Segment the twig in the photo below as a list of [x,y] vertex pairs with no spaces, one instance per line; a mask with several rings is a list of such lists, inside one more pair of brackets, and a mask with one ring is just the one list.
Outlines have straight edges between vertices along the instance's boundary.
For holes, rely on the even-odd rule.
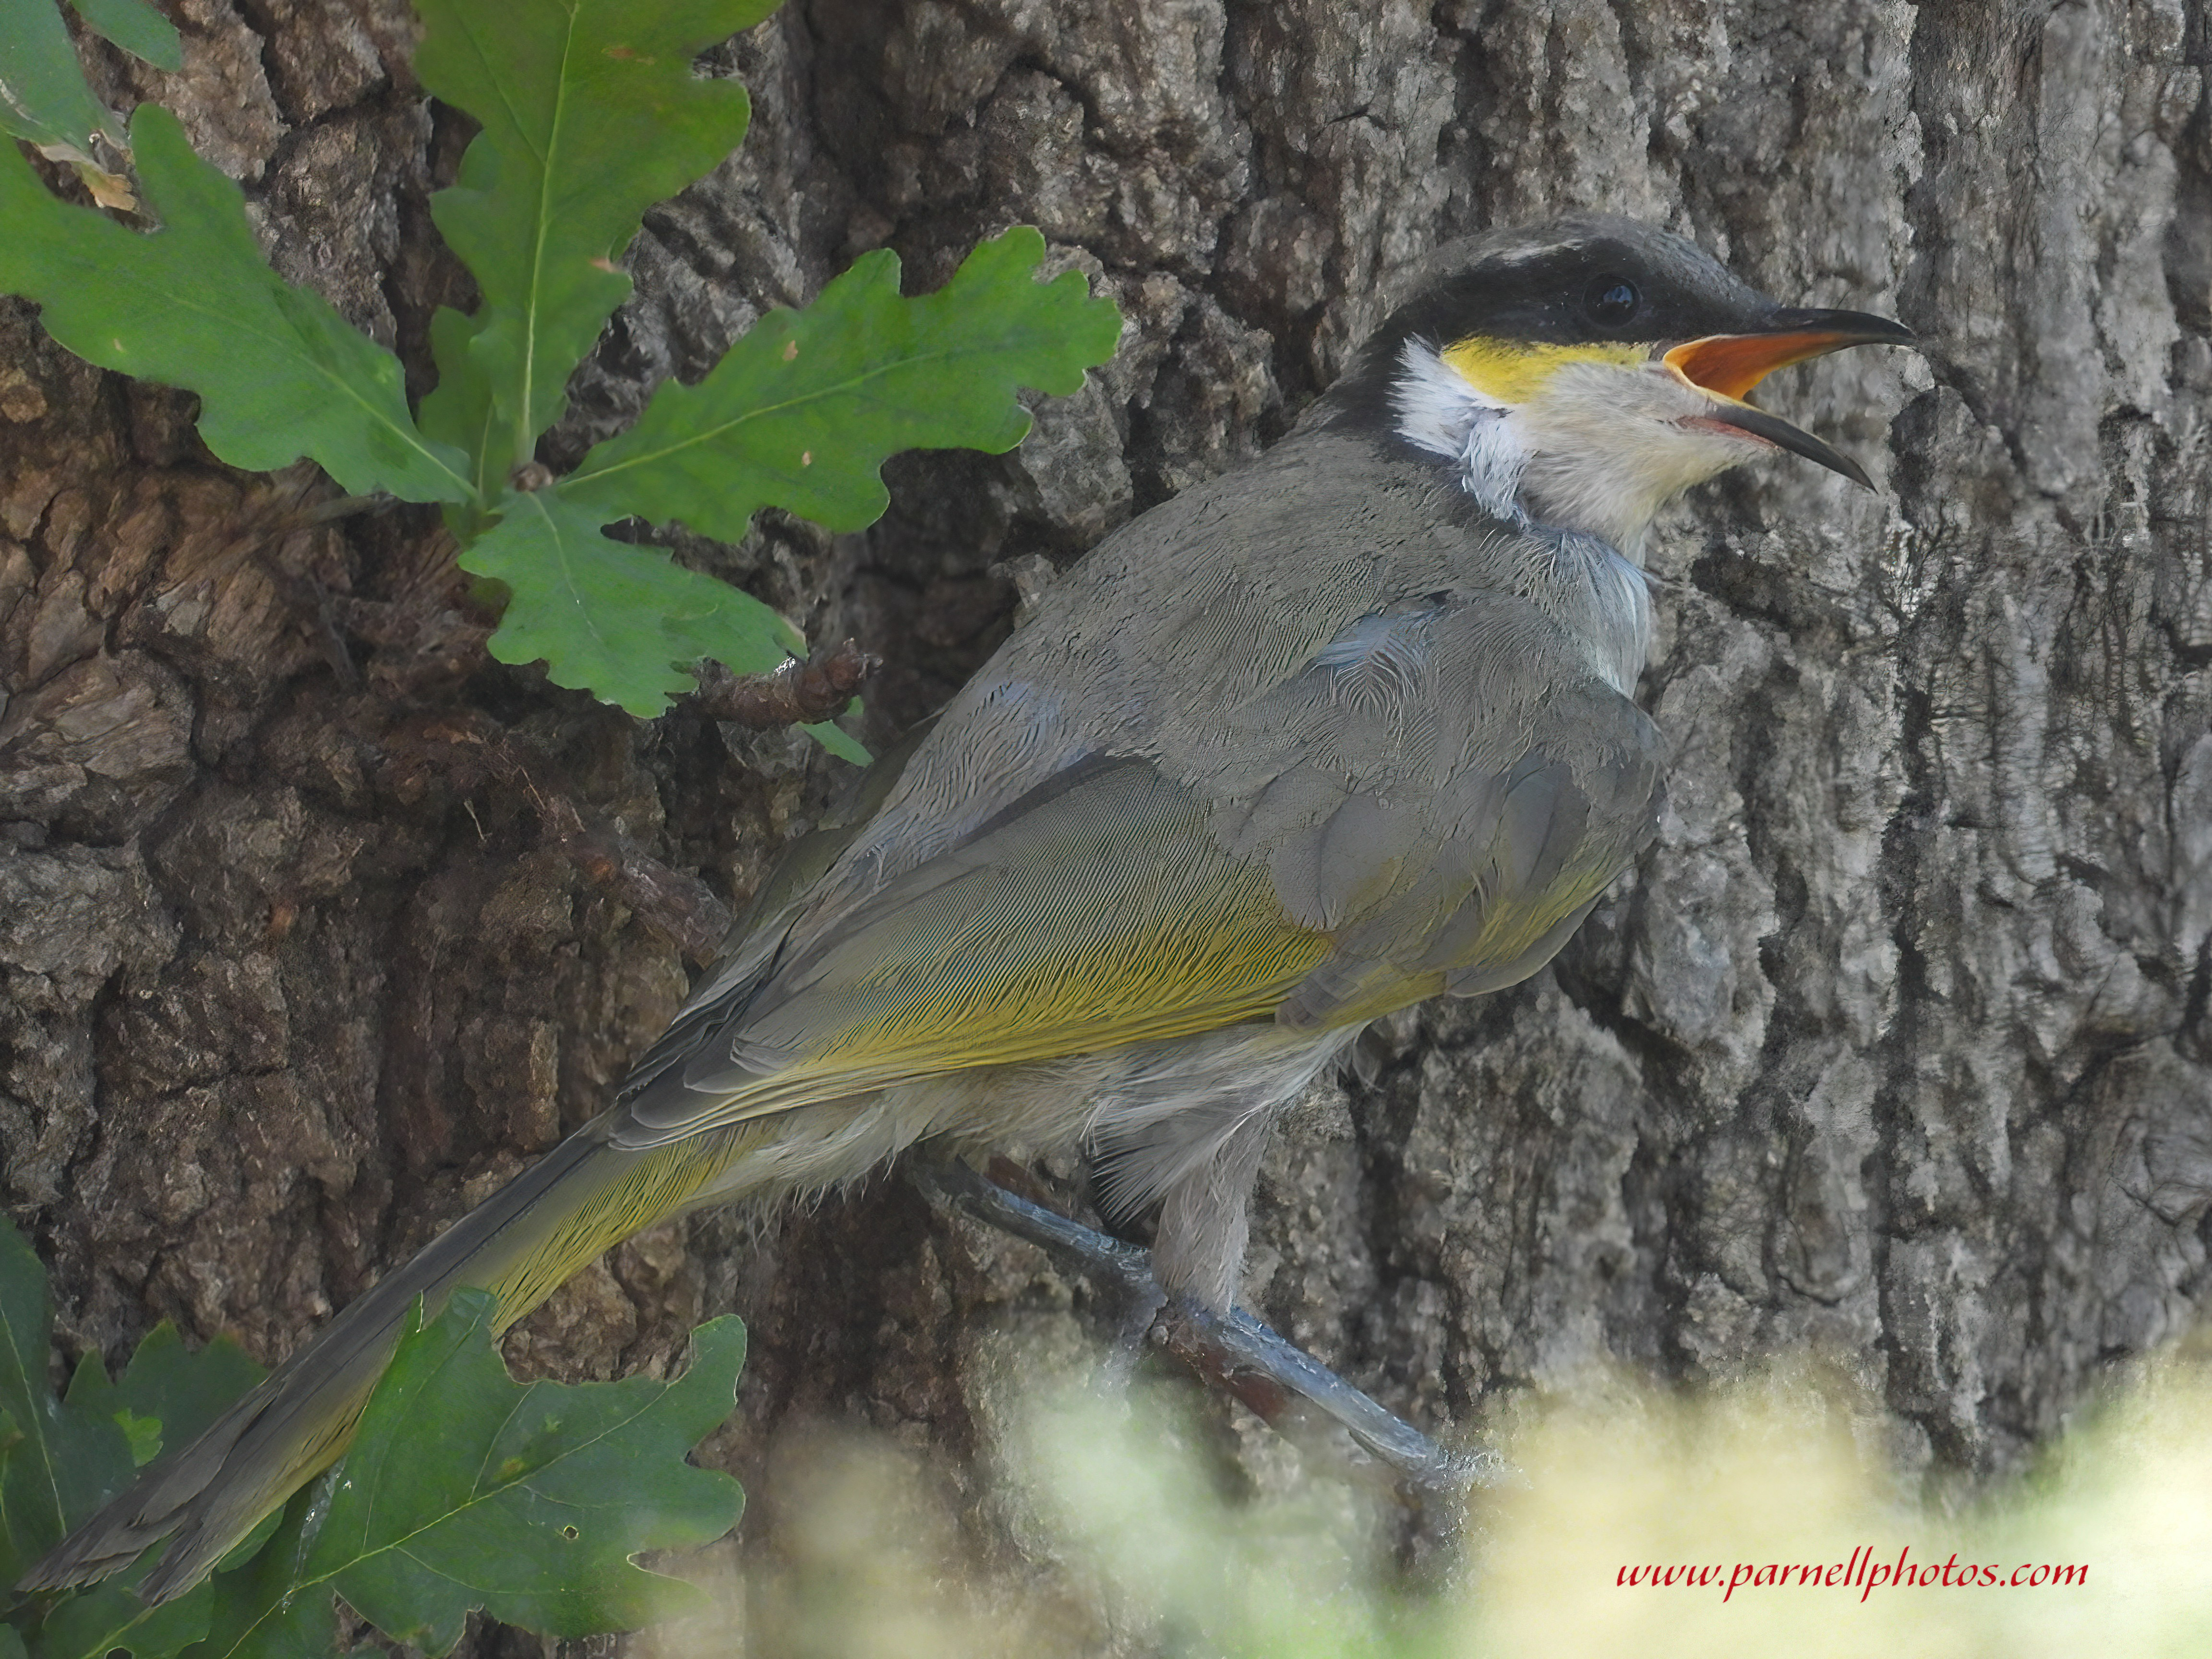
[[696,672],[700,688],[684,701],[686,708],[710,719],[734,721],[757,730],[822,721],[841,712],[864,680],[880,665],[880,659],[848,640],[801,660],[794,659],[772,672],[738,677],[719,663],[705,662]]

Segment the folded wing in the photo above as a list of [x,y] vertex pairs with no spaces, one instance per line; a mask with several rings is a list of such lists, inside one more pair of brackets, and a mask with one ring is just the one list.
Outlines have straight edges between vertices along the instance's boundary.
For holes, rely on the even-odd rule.
[[959,842],[823,922],[796,922],[771,959],[720,1005],[694,1006],[684,1050],[664,1043],[629,1091],[618,1143],[636,1148],[946,1070],[1045,1060],[1264,1019],[1319,1031],[1358,1023],[1431,994],[1495,989],[1540,968],[1650,834],[1658,789],[1660,742],[1648,719],[1597,676],[1565,633],[1515,597],[1481,592],[1438,596],[1361,619],[1292,672],[1232,710],[1187,710],[1146,754],[1095,754],[1040,782]]

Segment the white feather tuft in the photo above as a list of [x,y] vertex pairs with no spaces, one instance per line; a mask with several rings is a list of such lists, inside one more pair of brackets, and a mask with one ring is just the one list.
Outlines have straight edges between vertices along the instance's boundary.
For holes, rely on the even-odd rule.
[[1461,486],[1488,511],[1510,522],[1526,521],[1518,497],[1522,474],[1529,457],[1510,407],[1486,398],[1460,373],[1443,362],[1435,347],[1419,339],[1407,339],[1401,352],[1401,374],[1391,387],[1399,433],[1407,442],[1456,463]]

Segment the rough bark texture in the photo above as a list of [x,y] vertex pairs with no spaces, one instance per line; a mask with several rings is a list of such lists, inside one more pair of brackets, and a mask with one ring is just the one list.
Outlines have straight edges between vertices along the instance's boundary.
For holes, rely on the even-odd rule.
[[[1281,1138],[1266,1167],[1247,1299],[1417,1421],[1479,1425],[1487,1402],[1608,1358],[1692,1382],[1808,1346],[1842,1358],[1893,1413],[1897,1455],[1941,1480],[2010,1467],[2122,1356],[2169,1338],[2204,1311],[2212,1162],[2212,18],[2200,0],[2098,4],[1380,0],[800,0],[713,58],[753,88],[757,115],[744,152],[651,218],[630,262],[639,283],[544,453],[561,465],[669,374],[694,376],[766,305],[804,300],[855,253],[889,244],[927,287],[980,235],[1028,221],[1121,301],[1124,349],[1015,455],[898,462],[891,515],[860,538],[771,523],[740,549],[684,546],[834,641],[849,634],[887,662],[872,695],[880,732],[940,702],[1011,626],[1020,557],[1068,558],[1134,512],[1262,447],[1329,378],[1377,312],[1378,275],[1452,234],[1588,205],[1667,222],[1789,301],[1893,310],[1925,335],[1927,358],[1862,352],[1780,378],[1771,400],[1863,459],[1881,492],[1773,463],[1698,493],[1658,538],[1663,635],[1642,694],[1675,747],[1662,836],[1552,969],[1516,991],[1395,1021],[1375,1082],[1337,1085]],[[6,1205],[51,1261],[69,1341],[116,1354],[159,1316],[279,1356],[332,1308],[599,1104],[684,992],[678,951],[550,842],[549,794],[740,899],[836,769],[802,742],[672,716],[649,726],[470,659],[428,520],[404,514],[296,532],[283,514],[301,482],[231,474],[197,448],[186,401],[70,360],[12,302],[0,313],[0,1119]],[[1027,1251],[935,1218],[904,1187],[881,1183],[750,1249],[712,1217],[628,1244],[525,1328],[540,1363],[599,1373],[667,1360],[693,1320],[734,1304],[754,1325],[744,1414],[721,1451],[752,1478],[805,1422],[856,1419],[967,1457],[984,1422],[994,1332],[1065,1322],[1081,1298]],[[143,80],[256,200],[274,259],[421,366],[428,308],[465,290],[424,209],[465,136],[410,80],[408,19],[394,0],[180,0],[186,70]]]

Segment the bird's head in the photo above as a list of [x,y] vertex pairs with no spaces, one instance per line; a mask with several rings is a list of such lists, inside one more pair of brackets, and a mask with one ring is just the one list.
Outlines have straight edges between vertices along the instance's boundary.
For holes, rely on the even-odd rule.
[[1865,486],[1864,471],[1819,438],[1746,400],[1771,371],[1850,345],[1913,343],[1912,332],[1894,321],[1856,312],[1787,307],[1749,288],[1693,243],[1629,220],[1587,216],[1453,243],[1415,268],[1402,302],[1363,348],[1337,398],[1348,415],[1450,462],[1462,487],[1492,513],[1593,533],[1633,556],[1654,514],[1686,488],[1777,447],[1794,451]]

